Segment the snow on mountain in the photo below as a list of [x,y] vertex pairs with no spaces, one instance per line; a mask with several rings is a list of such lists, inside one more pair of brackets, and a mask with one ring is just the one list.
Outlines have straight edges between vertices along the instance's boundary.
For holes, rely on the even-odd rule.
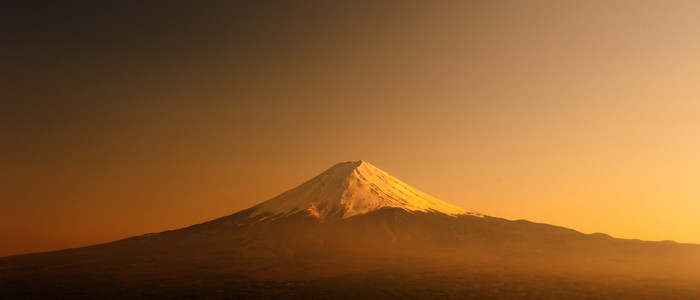
[[271,213],[275,216],[284,216],[302,212],[323,220],[329,218],[345,218],[370,212],[385,207],[401,208],[407,211],[437,212],[452,216],[461,215],[470,215],[481,216],[479,213],[463,209],[433,197],[414,188],[364,161],[356,161],[339,163],[312,179],[301,185],[278,196],[256,206],[255,216],[266,212]]

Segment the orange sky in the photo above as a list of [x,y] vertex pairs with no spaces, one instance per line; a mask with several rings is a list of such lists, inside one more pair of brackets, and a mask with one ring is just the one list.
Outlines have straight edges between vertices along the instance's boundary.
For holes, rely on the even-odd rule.
[[0,256],[80,246],[190,225],[242,210],[304,182],[339,161],[363,159],[411,185],[445,201],[490,215],[555,224],[588,233],[603,232],[619,237],[700,243],[700,17],[700,1],[545,1],[369,2],[191,3],[89,2],[51,3],[24,1],[0,6],[1,38],[0,119]]

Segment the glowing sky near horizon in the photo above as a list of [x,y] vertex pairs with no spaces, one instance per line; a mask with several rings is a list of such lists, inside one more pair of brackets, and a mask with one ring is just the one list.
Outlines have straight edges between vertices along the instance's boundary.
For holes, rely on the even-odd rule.
[[146,233],[179,228],[239,211],[295,187],[338,162],[361,159],[439,199],[488,215],[555,224],[588,233],[604,232],[617,237],[700,243],[700,2],[696,1],[356,1],[182,2],[73,1],[67,2],[11,1],[0,4],[0,169],[0,256],[89,245]]

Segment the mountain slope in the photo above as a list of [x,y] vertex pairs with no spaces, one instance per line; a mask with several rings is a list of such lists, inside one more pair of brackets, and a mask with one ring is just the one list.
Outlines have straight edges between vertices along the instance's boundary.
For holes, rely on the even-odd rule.
[[[534,298],[566,298],[572,295],[587,295],[591,298],[616,295],[620,298],[637,298],[658,292],[667,295],[700,296],[700,246],[663,242],[650,242],[616,239],[603,234],[586,235],[570,229],[525,221],[512,221],[483,215],[453,206],[419,191],[365,162],[359,161],[338,164],[298,187],[248,209],[211,221],[181,229],[134,237],[114,242],[81,248],[0,258],[0,298],[55,297],[79,298],[170,297],[343,297],[350,293],[359,293],[357,297],[432,298],[448,293],[458,298],[498,297],[511,298],[525,290]],[[451,283],[476,277],[456,287]],[[493,296],[494,290],[482,288],[491,287],[506,294]],[[508,289],[497,283],[507,282]],[[374,286],[385,284],[379,291]]]

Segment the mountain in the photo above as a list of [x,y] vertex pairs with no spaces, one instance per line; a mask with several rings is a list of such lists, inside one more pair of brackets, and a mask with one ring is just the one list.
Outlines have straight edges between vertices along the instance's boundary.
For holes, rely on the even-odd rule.
[[571,229],[521,220],[511,221],[460,208],[421,192],[364,161],[340,163],[292,190],[240,212],[187,228],[143,235],[109,243],[73,249],[0,258],[0,298],[239,298],[514,298],[546,299],[589,298],[685,299],[700,298],[700,245],[616,239],[604,234],[583,234]]
[[411,212],[436,212],[452,216],[463,215],[479,215],[437,199],[410,186],[364,161],[340,163],[300,186],[262,203],[256,206],[256,215],[266,212],[274,214],[273,218],[281,217],[305,211],[323,221],[327,219],[347,218],[385,208],[398,208]]

